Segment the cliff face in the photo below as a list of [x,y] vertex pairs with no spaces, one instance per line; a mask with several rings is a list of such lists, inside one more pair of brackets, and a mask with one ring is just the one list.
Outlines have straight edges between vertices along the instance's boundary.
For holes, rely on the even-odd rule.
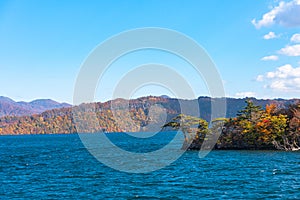
[[[0,118],[0,134],[46,134],[84,132],[88,133],[101,131],[112,132],[127,132],[150,131],[155,131],[165,123],[175,116],[181,113],[181,107],[180,105],[183,101],[185,106],[190,113],[184,113],[192,116],[194,112],[193,107],[197,102],[199,104],[200,116],[197,116],[209,121],[211,116],[211,101],[215,100],[208,97],[200,97],[196,100],[182,100],[164,97],[157,97],[149,96],[131,100],[118,99],[102,103],[93,103],[83,104],[73,107],[76,111],[76,117],[80,118],[81,122],[79,126],[75,126],[71,107],[58,108],[46,111],[39,114],[33,114],[31,113],[27,116],[5,116]],[[245,99],[239,99],[227,98],[227,117],[234,117],[239,109],[240,111],[245,105]],[[268,104],[272,103],[282,107],[298,102],[300,100],[284,100],[280,99],[274,100],[265,100],[251,99],[255,104],[260,105],[264,108]],[[44,104],[36,101],[30,103],[45,108]],[[0,112],[4,113],[0,103]],[[96,118],[92,117],[96,114]],[[27,113],[24,110],[24,115]]]

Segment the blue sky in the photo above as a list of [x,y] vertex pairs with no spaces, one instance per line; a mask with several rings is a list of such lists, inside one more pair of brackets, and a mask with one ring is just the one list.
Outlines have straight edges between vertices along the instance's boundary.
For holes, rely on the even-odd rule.
[[[246,0],[240,1],[230,0],[190,1],[168,0],[118,1],[114,0],[106,1],[38,1],[29,0],[25,1],[1,0],[0,8],[0,96],[7,96],[17,100],[23,100],[28,101],[39,98],[47,98],[72,103],[74,85],[82,63],[94,48],[109,37],[130,29],[146,27],[159,27],[172,29],[187,35],[199,43],[208,53],[215,63],[221,75],[227,96],[234,97],[254,96],[258,98],[300,98],[300,34],[300,10],[300,0],[281,1],[261,0],[260,1]],[[113,64],[112,68],[100,82],[100,91],[96,91],[96,100],[104,101],[110,99],[114,84],[134,65],[152,62],[160,62],[170,65],[189,80],[197,96],[209,94],[202,80],[196,80],[189,66],[174,56],[163,53],[144,51],[122,58],[117,62]],[[134,96],[169,94],[161,88],[150,87],[138,90]]]

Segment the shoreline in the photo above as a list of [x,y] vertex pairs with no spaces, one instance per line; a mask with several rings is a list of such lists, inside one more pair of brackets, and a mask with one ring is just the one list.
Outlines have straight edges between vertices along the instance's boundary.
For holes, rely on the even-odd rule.
[[[40,137],[38,136],[45,137],[53,137],[57,136],[59,137],[64,136],[68,137],[69,136],[79,136],[79,140],[80,138],[79,134],[85,134],[85,135],[89,134],[93,135],[94,134],[104,134],[100,132],[96,132],[98,133],[60,133],[48,134],[50,133],[44,134],[14,134],[0,135],[0,139],[4,139],[5,137],[9,138],[26,137],[36,137],[34,136]],[[269,151],[280,152],[300,152],[299,150],[294,151],[290,151],[280,150],[275,148],[271,148],[255,149],[251,148],[247,149],[243,148],[213,148],[213,149],[209,151],[248,151],[252,152],[259,151],[265,152]],[[200,151],[201,147],[201,146],[198,148],[188,149],[185,151],[193,152]],[[103,133],[106,134],[126,134],[126,132],[110,132],[108,133]],[[164,132],[159,132],[162,133],[173,133],[177,131],[162,131]],[[132,133],[152,133],[150,132],[129,132]],[[201,150],[204,151],[206,150]]]

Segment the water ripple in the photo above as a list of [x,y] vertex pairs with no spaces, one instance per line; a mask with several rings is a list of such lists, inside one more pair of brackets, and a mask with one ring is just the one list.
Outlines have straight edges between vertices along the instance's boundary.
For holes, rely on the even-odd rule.
[[[77,135],[46,135],[42,136],[23,136],[19,137],[11,136],[0,137],[0,178],[1,182],[0,191],[0,199],[14,198],[33,199],[116,199],[197,199],[201,198],[208,199],[236,199],[300,199],[300,152],[260,151],[213,151],[207,157],[200,159],[197,152],[190,151],[185,153],[181,158],[169,166],[158,171],[145,174],[129,174],[116,171],[105,166],[92,157],[82,145]],[[136,152],[143,152],[147,150],[152,150],[165,145],[164,137],[156,137],[147,145],[132,144]],[[119,134],[111,135],[115,142],[120,142],[119,146],[126,146]],[[126,159],[120,158],[120,163],[125,163]],[[130,142],[140,142],[140,140],[135,140]],[[108,156],[116,156],[112,153]],[[144,148],[143,150],[135,148]]]

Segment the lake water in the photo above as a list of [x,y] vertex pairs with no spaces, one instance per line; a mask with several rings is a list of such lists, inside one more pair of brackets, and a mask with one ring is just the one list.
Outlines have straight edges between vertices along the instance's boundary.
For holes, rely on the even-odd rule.
[[[264,198],[281,199],[300,199],[300,152],[260,151],[213,151],[204,158],[199,159],[197,151],[189,151],[172,164],[160,170],[149,173],[139,174],[126,173],[117,171],[102,164],[93,157],[84,147],[78,135],[42,135],[20,136],[0,136],[0,199],[22,198],[27,199],[102,199],[106,198],[129,199],[214,199],[218,198],[227,199],[239,198],[244,199],[260,199]],[[124,134],[114,133],[108,136],[122,148],[138,152],[158,149],[165,145],[173,136],[167,133],[145,140],[128,139],[124,140]]]

